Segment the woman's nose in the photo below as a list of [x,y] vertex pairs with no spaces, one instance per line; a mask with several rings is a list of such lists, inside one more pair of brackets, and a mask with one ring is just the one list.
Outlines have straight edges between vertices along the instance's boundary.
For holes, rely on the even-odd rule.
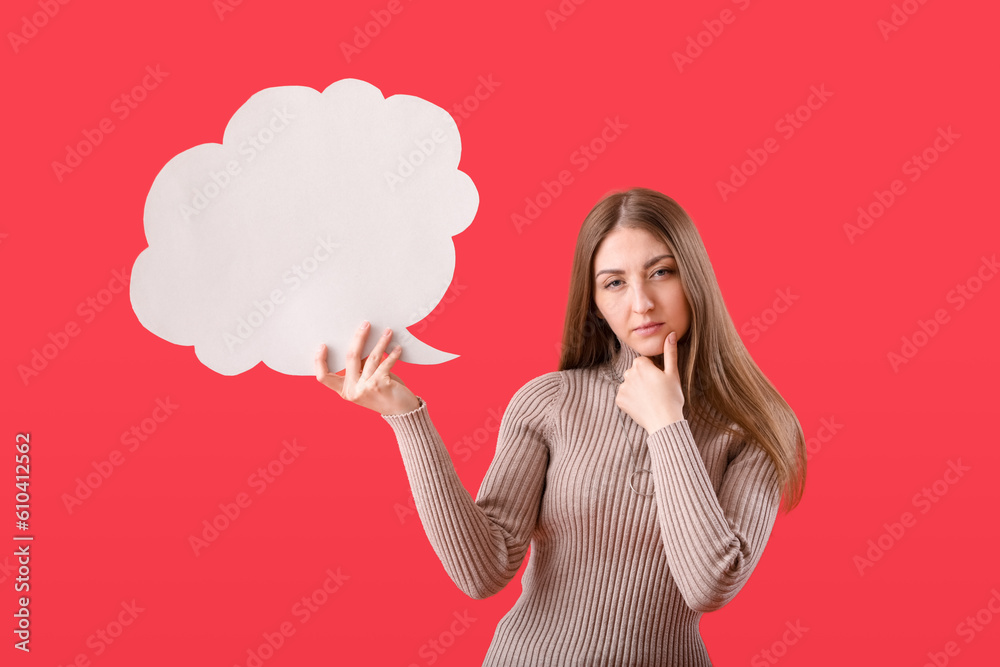
[[650,309],[653,305],[652,299],[649,296],[644,288],[640,286],[636,286],[633,291],[633,308],[635,312],[644,312]]

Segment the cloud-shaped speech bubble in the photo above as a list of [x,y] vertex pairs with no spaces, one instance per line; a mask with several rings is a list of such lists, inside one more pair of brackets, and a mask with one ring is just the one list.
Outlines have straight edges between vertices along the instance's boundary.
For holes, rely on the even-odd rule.
[[402,344],[402,362],[433,365],[458,357],[420,342],[405,329],[432,311],[449,288],[456,267],[453,237],[471,225],[480,201],[473,181],[458,168],[462,144],[457,126],[448,111],[418,97],[399,94],[384,98],[377,87],[357,79],[341,79],[320,92],[304,86],[271,87],[255,93],[230,119],[221,142],[197,145],[173,157],[155,178],[145,203],[144,228],[148,244],[133,264],[130,292],[134,312],[145,329],[174,344],[192,346],[199,361],[224,376],[242,373],[261,362],[286,375],[313,375],[313,356],[321,343],[327,343],[330,370],[345,368],[346,348],[363,318],[372,324],[363,354],[370,353],[385,326],[393,327],[393,342]]

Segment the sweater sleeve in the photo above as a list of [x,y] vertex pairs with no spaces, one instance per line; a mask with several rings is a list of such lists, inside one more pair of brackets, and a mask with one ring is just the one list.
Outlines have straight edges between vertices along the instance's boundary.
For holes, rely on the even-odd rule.
[[475,502],[460,480],[448,451],[430,418],[426,402],[411,412],[398,415],[382,415],[395,433],[419,517],[429,540],[449,576],[461,591],[475,599],[484,599],[502,590],[517,572],[526,554],[532,533],[536,525],[549,457],[548,440],[556,395],[561,385],[561,377],[557,371],[530,380],[515,393],[501,419],[495,455],[485,475]]
[[686,418],[662,427],[650,435],[649,443],[659,521],[669,567],[684,599],[693,610],[703,612],[718,610],[732,600],[747,581],[758,563],[772,529],[780,505],[781,491],[777,470],[767,453],[759,446],[741,443],[727,466],[718,496],[716,495]]

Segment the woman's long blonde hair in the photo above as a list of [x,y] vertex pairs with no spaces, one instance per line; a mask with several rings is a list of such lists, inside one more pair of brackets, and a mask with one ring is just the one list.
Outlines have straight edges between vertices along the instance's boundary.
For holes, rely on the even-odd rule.
[[560,357],[559,371],[597,366],[612,358],[619,341],[605,320],[598,317],[594,296],[594,257],[600,243],[614,229],[623,227],[643,229],[660,239],[671,249],[691,312],[689,331],[678,342],[678,365],[685,402],[684,411],[736,437],[758,443],[772,459],[778,471],[788,512],[798,504],[804,491],[807,457],[803,431],[796,415],[753,360],[742,341],[727,310],[704,244],[691,218],[673,199],[652,189],[636,188],[607,195],[592,208],[581,226],[575,250]]

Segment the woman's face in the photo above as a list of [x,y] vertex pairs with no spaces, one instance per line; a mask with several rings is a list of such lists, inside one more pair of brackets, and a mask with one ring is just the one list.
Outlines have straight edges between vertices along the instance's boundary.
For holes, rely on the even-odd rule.
[[[595,303],[598,311],[621,341],[631,347],[643,356],[652,357],[663,353],[665,338],[672,331],[676,331],[678,341],[686,334],[690,321],[690,308],[682,288],[677,263],[669,247],[662,241],[644,229],[628,228],[616,228],[602,240],[594,257]],[[652,322],[660,324],[646,331],[639,327]]]

